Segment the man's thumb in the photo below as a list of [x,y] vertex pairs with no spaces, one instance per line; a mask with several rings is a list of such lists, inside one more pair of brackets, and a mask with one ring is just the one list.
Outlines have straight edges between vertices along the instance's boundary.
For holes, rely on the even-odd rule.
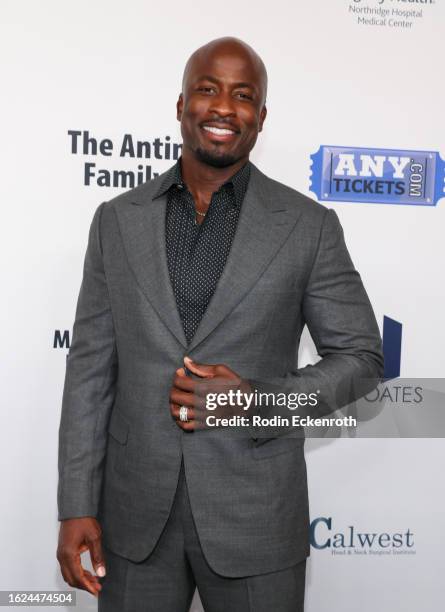
[[214,378],[214,366],[210,365],[203,365],[195,363],[190,357],[184,357],[184,363],[187,369],[194,374],[201,377],[210,378]]
[[99,577],[105,577],[106,573],[105,565],[103,557],[101,542],[100,538],[96,538],[90,542],[90,554],[91,560],[94,570]]

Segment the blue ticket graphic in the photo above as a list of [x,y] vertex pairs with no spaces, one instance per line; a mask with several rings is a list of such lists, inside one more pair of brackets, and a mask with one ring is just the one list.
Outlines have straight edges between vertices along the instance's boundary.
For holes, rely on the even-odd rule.
[[310,190],[316,194],[319,201],[332,201],[402,205],[434,206],[445,194],[445,162],[437,152],[426,151],[348,147],[322,145],[317,152],[311,155],[312,165]]

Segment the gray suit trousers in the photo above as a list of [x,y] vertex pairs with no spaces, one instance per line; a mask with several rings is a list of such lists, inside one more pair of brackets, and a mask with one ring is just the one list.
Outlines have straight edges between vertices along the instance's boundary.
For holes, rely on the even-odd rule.
[[228,578],[215,573],[207,563],[200,544],[190,505],[183,463],[182,462],[178,484],[170,516],[153,552],[142,562],[134,562],[118,555],[106,548],[104,552],[107,574],[101,581],[103,588],[99,596],[98,612],[188,612],[196,586],[197,587],[205,612],[298,612],[303,612],[304,600],[306,560],[283,570],[271,573],[239,578]]

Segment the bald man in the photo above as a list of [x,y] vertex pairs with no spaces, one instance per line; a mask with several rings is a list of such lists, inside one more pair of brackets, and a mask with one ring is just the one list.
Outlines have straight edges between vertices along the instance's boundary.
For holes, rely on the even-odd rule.
[[[303,432],[285,424],[272,429],[253,419],[273,417],[275,408],[246,399],[261,388],[291,394],[317,392],[318,402],[311,414],[322,416],[353,399],[350,392],[362,380],[376,380],[382,375],[381,339],[369,300],[345,246],[342,231],[336,213],[264,175],[248,158],[266,119],[267,73],[263,62],[252,48],[236,38],[221,38],[198,49],[187,62],[176,110],[183,139],[182,158],[164,174],[99,206],[92,221],[65,380],[59,438],[59,519],[61,523],[57,555],[65,582],[98,596],[100,612],[187,612],[197,586],[205,612],[298,612],[303,610],[309,519]],[[299,338],[306,323],[322,359],[315,365],[297,368]],[[90,551],[94,574],[82,567],[80,553]],[[223,424],[234,417],[237,426],[232,429]],[[221,392],[237,400],[229,403],[221,398]],[[220,398],[211,409],[208,398]]]

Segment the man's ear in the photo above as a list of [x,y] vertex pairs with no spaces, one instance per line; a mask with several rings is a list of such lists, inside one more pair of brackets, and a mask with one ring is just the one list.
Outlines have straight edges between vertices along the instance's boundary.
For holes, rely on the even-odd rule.
[[263,131],[262,130],[264,121],[267,115],[267,109],[265,105],[264,105],[260,113],[259,128],[259,132]]
[[177,110],[177,120],[180,121],[181,121],[183,108],[183,95],[184,94],[180,93],[176,106]]

